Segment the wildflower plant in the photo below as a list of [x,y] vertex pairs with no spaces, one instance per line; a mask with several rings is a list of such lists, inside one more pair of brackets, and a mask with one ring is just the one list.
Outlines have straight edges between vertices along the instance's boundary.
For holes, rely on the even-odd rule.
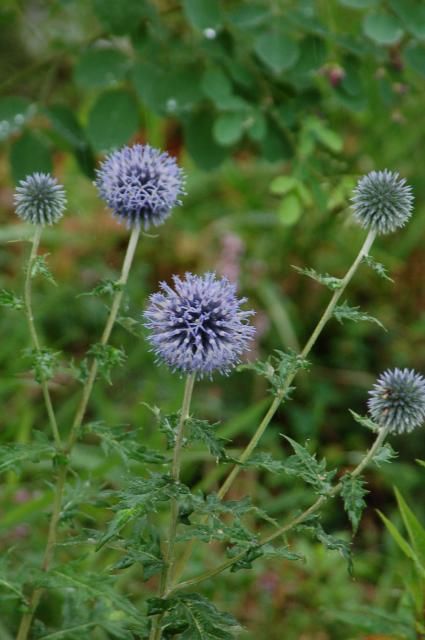
[[[306,343],[299,351],[275,350],[266,360],[245,363],[254,334],[252,305],[238,296],[237,286],[213,273],[174,275],[172,284],[162,283],[146,302],[139,322],[144,328],[147,348],[153,351],[159,364],[186,378],[180,411],[169,416],[156,406],[150,408],[166,442],[165,450],[153,450],[140,443],[138,432],[115,429],[94,421],[88,423],[86,415],[93,387],[100,374],[109,382],[115,366],[125,366],[125,353],[110,343],[142,229],[163,224],[184,193],[184,174],[172,157],[145,144],[118,150],[108,156],[97,172],[96,185],[103,200],[131,230],[119,280],[99,287],[111,294],[112,302],[99,341],[90,347],[78,370],[82,385],[80,401],[70,425],[57,424],[56,399],[49,384],[61,355],[46,348],[38,334],[32,303],[32,279],[38,274],[51,276],[46,263],[38,253],[43,226],[60,220],[66,203],[64,190],[53,177],[43,174],[30,175],[16,188],[15,203],[17,215],[36,226],[27,265],[23,299],[13,292],[1,292],[1,304],[25,312],[31,341],[30,360],[36,382],[41,386],[52,434],[51,440],[42,432],[27,449],[11,447],[0,453],[0,469],[13,468],[18,450],[22,460],[45,459],[51,462],[54,485],[46,545],[41,564],[27,577],[0,576],[3,584],[8,584],[21,611],[16,640],[26,640],[42,628],[40,601],[52,591],[64,593],[63,624],[46,630],[47,637],[89,638],[92,631],[101,630],[105,637],[124,638],[203,640],[235,637],[241,628],[233,616],[218,609],[203,593],[203,584],[226,571],[249,570],[261,556],[297,562],[301,557],[292,547],[291,534],[310,534],[328,549],[340,551],[352,571],[351,545],[324,530],[320,516],[330,499],[340,496],[354,533],[358,530],[368,491],[363,473],[368,465],[390,461],[394,453],[385,441],[388,435],[409,432],[425,423],[425,379],[421,374],[409,369],[392,369],[380,374],[368,397],[369,416],[353,415],[356,421],[374,432],[374,441],[356,465],[340,473],[306,445],[285,437],[290,454],[284,458],[259,451],[260,442],[275,414],[295,391],[293,382],[300,371],[310,369],[308,358],[326,324],[333,319],[360,321],[371,317],[341,300],[361,263],[366,262],[386,278],[385,270],[368,255],[376,236],[402,226],[412,214],[412,194],[403,180],[389,171],[373,172],[360,180],[353,195],[354,218],[368,231],[358,254],[343,277],[323,276],[310,268],[298,270],[330,289],[330,299]],[[73,466],[71,455],[77,442],[87,436],[98,438],[105,453],[116,452],[129,472],[124,488],[111,487],[100,496],[111,505],[111,518],[102,531],[88,536],[99,554],[106,548],[115,562],[101,573],[81,572],[78,560],[61,565],[57,553],[70,499],[64,500]],[[246,447],[236,455],[229,451],[218,427],[191,413],[191,402],[197,380],[215,378],[215,384],[221,384],[220,374],[231,375],[239,368],[249,369],[267,381],[270,395],[269,405]],[[248,496],[236,500],[228,497],[238,475],[249,467],[302,480],[315,496],[309,506],[290,515],[285,522],[277,522]],[[215,491],[203,492],[182,481],[183,452],[200,441],[217,464],[226,465],[224,479]],[[193,573],[190,562],[194,546],[213,544],[222,551],[224,557]],[[130,569],[141,594],[139,598],[118,588],[117,573]],[[130,463],[136,461],[149,470],[135,477]],[[85,501],[83,490],[74,500]],[[78,612],[78,621],[69,613]]]

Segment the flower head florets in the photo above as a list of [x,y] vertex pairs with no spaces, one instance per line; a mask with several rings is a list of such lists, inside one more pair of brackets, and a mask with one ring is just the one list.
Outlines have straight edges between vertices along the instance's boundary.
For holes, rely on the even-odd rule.
[[404,179],[400,178],[398,173],[386,170],[382,171],[373,171],[361,178],[356,186],[352,200],[352,206],[355,220],[364,228],[374,231],[378,234],[388,234],[405,225],[412,213],[414,200],[411,188]]
[[174,370],[178,370],[184,373],[195,373],[200,377],[211,374],[216,370],[226,374],[239,361],[239,357],[246,349],[255,332],[248,319],[255,312],[241,310],[241,305],[247,300],[237,298],[235,285],[231,284],[226,278],[218,279],[214,273],[198,276],[187,273],[184,279],[174,276],[174,289],[165,283],[161,284],[162,292],[153,294],[150,299],[150,304],[144,315],[146,325],[150,330],[149,340],[158,359],[164,362]]
[[113,152],[107,157],[96,172],[97,176],[95,182],[101,197],[113,211],[114,215],[129,226],[142,226],[145,230],[152,226],[160,226],[169,216],[173,207],[181,203],[179,196],[184,193],[184,174],[174,158],[167,153],[154,148],[149,145],[136,144]]
[[425,423],[425,378],[414,370],[404,369],[388,370],[381,374],[373,388],[369,393],[370,397],[368,403],[369,412],[373,420],[381,427],[386,427],[392,433],[398,433],[409,432]]
[[66,196],[63,188],[52,175],[37,172],[28,176],[23,180],[21,180],[15,190],[14,199],[15,209],[18,216],[23,220],[32,224],[44,226],[52,224],[56,222],[62,217],[66,204]]

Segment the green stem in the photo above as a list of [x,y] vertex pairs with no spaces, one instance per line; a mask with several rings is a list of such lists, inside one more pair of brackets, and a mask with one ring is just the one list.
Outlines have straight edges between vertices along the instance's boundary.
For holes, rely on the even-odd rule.
[[[284,401],[286,395],[291,385],[296,373],[290,373],[287,377],[278,391],[268,410],[250,441],[240,456],[239,460],[241,464],[235,465],[219,489],[217,495],[222,500],[228,492],[236,478],[240,472],[243,464],[249,459],[278,409]],[[375,231],[370,231],[367,236],[356,258],[344,277],[339,288],[334,293],[329,303],[307,342],[300,354],[302,358],[306,358],[317,340],[321,332],[328,321],[332,316],[335,308],[345,290],[363,259],[367,256],[374,241],[376,236]],[[188,544],[179,564],[175,577],[178,579],[182,574],[191,555],[193,546],[193,541]]]
[[[173,498],[171,502],[171,512],[167,543],[164,554],[164,567],[161,574],[159,596],[162,597],[168,592],[172,578],[175,559],[175,542],[178,520],[179,503],[177,498]],[[172,468],[172,478],[177,483],[180,479],[181,457],[184,432],[184,428],[189,416],[190,406],[195,379],[195,374],[191,373],[187,378],[179,421],[177,428],[176,437],[174,448]],[[161,633],[161,624],[162,616],[158,616],[153,624],[150,635],[150,640],[159,640]]]
[[[38,224],[33,237],[31,251],[26,270],[24,289],[24,299],[25,311],[32,343],[38,356],[41,352],[41,345],[36,328],[32,308],[32,272],[34,261],[36,260],[42,232],[42,227]],[[47,381],[43,380],[41,386],[45,404],[56,447],[60,449],[62,445],[55,415],[51,399]]]
[[[136,227],[132,229],[120,277],[118,281],[120,287],[115,293],[107,320],[101,339],[101,344],[106,345],[109,339],[119,311],[125,285],[126,285],[140,234],[140,228]],[[46,545],[43,562],[43,570],[48,571],[52,560],[57,538],[57,531],[68,468],[65,463],[59,470],[55,491],[52,513],[49,525],[48,539]],[[77,439],[97,374],[97,362],[93,359],[87,381],[83,389],[82,397],[72,424],[65,451],[66,455],[70,453]],[[27,640],[33,617],[42,596],[44,589],[37,589],[30,595],[29,606],[29,611],[23,615],[16,640]]]
[[[275,540],[306,520],[310,516],[319,510],[320,507],[330,498],[332,498],[339,494],[344,484],[340,481],[331,490],[326,496],[321,495],[312,505],[299,515],[292,520],[261,540],[258,546],[260,547]],[[245,556],[246,552],[245,550],[220,565],[198,576],[178,584],[165,595],[169,596],[172,593],[194,586],[219,574],[240,560]],[[372,446],[359,464],[350,474],[353,477],[360,475],[363,470],[373,458],[376,452],[382,444],[388,433],[388,428],[381,428]]]

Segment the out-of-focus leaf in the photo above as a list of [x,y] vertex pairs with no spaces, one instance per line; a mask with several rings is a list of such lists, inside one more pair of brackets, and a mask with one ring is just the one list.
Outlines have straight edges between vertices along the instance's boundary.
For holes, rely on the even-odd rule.
[[129,68],[129,60],[127,56],[117,49],[105,48],[101,49],[90,49],[82,54],[78,61],[74,71],[75,79],[76,84],[85,89],[91,90],[111,86],[122,80],[125,76]]
[[36,172],[51,173],[52,169],[52,160],[50,150],[48,146],[40,136],[29,131],[27,131],[11,145],[10,156],[13,177],[16,182],[23,179],[28,175]]
[[265,63],[274,73],[279,74],[293,66],[297,60],[299,55],[299,49],[297,43],[287,35],[276,30],[264,32],[257,36],[254,42],[254,50],[263,63]]
[[397,43],[403,35],[403,29],[396,17],[386,13],[370,13],[365,16],[363,24],[363,29],[365,34],[379,45],[393,45]]
[[87,128],[87,134],[93,146],[96,151],[107,151],[113,148],[118,147],[128,142],[131,137],[137,132],[139,125],[139,112],[137,103],[132,94],[123,90],[113,90],[102,93],[91,109],[89,114]]

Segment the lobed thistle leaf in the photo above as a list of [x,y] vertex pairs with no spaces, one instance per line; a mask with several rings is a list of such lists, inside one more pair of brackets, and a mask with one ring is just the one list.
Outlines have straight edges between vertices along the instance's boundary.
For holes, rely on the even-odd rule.
[[321,274],[312,268],[301,268],[297,266],[291,265],[297,272],[310,278],[334,291],[341,288],[342,284],[342,279],[325,274]]
[[189,418],[185,425],[187,441],[188,443],[199,442],[205,445],[210,453],[215,459],[217,462],[222,461],[227,461],[228,457],[225,448],[227,440],[218,436],[216,432],[217,430],[217,424],[212,424],[205,420],[201,420],[193,418]]
[[388,275],[387,270],[383,264],[377,261],[376,261],[371,255],[364,256],[363,261],[378,274],[381,278],[393,283],[395,281]]
[[63,187],[59,184],[55,178],[48,174],[40,173],[34,173],[20,181],[15,191],[14,198],[15,209],[18,216],[24,221],[32,224],[41,226],[50,225],[58,221],[62,217],[66,204],[66,196]]
[[289,475],[294,475],[302,478],[304,481],[313,486],[314,490],[321,495],[328,495],[332,488],[332,480],[336,474],[336,470],[326,470],[326,460],[323,459],[319,462],[316,458],[315,454],[310,454],[307,449],[289,437],[284,435],[286,440],[290,443],[295,453],[286,460],[284,470]]
[[235,285],[230,283],[226,278],[218,279],[214,273],[207,273],[203,276],[198,276],[187,273],[184,280],[174,275],[174,290],[165,283],[161,284],[162,292],[153,294],[150,298],[150,305],[144,313],[145,325],[150,331],[148,339],[158,360],[165,362],[173,370],[178,370],[184,373],[195,373],[200,377],[211,374],[216,370],[226,375],[238,361],[241,354],[246,350],[255,332],[254,327],[250,325],[248,319],[255,312],[241,310],[241,306],[246,300],[237,298]]
[[396,368],[392,370],[388,370],[381,374],[369,394],[368,406],[371,417],[381,427],[387,428],[389,432],[399,434],[410,431],[424,424],[425,420],[425,378],[414,370]]
[[101,197],[112,210],[115,217],[126,223],[128,227],[142,226],[146,231],[150,226],[159,226],[169,217],[174,206],[181,204],[179,197],[184,193],[184,175],[182,170],[177,164],[176,160],[167,153],[154,148],[149,145],[136,144],[113,152],[107,157],[96,172],[95,184]]
[[46,279],[47,281],[56,286],[57,284],[47,264],[46,258],[48,254],[40,255],[35,257],[30,266],[31,272],[31,278],[35,278],[39,275]]
[[11,291],[4,289],[0,290],[0,306],[8,307],[15,310],[22,310],[24,307],[24,303],[23,299],[15,294]]
[[123,349],[114,347],[111,345],[106,345],[98,343],[91,346],[87,353],[97,360],[97,363],[100,373],[109,384],[112,384],[111,375],[112,370],[116,367],[124,364],[126,357],[126,355]]
[[356,477],[347,472],[341,479],[342,486],[341,493],[343,500],[345,510],[352,525],[353,535],[357,532],[363,511],[366,506],[366,503],[364,497],[368,492],[364,487],[365,481],[360,477]]
[[341,305],[337,305],[334,309],[333,314],[339,323],[340,322],[342,325],[344,320],[350,320],[354,322],[365,321],[374,323],[381,327],[385,332],[386,330],[383,324],[376,318],[365,312],[360,311],[358,307],[351,307],[345,300]]
[[388,234],[405,225],[412,214],[414,200],[410,186],[406,184],[405,179],[400,178],[398,173],[387,170],[381,171],[373,171],[361,178],[354,190],[354,194],[351,200],[355,220],[364,228],[374,231],[379,234]]
[[30,367],[34,373],[35,380],[40,384],[53,378],[56,369],[58,364],[58,359],[61,352],[55,352],[47,348],[43,348],[38,350],[30,348],[25,350],[25,354],[30,360]]
[[[257,361],[239,366],[239,370],[253,370],[259,375],[265,377],[271,385],[271,392],[277,396],[280,392],[285,383],[288,376],[295,375],[298,371],[308,369],[310,363],[295,351],[291,350],[284,352],[280,350],[274,350],[274,354],[270,356],[266,361]],[[287,391],[287,396],[293,388],[291,386]]]

